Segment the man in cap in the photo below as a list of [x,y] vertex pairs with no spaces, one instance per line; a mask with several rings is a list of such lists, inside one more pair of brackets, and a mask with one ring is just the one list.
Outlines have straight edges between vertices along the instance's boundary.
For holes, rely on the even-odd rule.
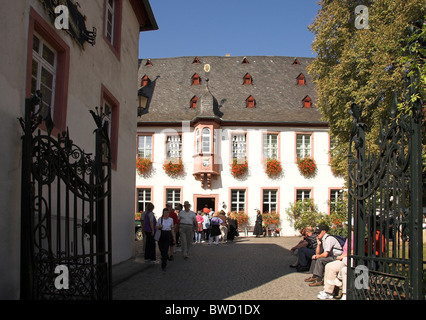
[[196,227],[197,225],[196,213],[189,209],[191,206],[188,201],[184,201],[184,210],[180,211],[178,215],[179,223],[179,229],[182,247],[183,255],[184,259],[188,258],[189,249],[192,243],[194,223]]
[[313,266],[313,275],[305,280],[305,282],[310,282],[309,286],[321,286],[324,284],[323,277],[324,273],[325,265],[330,262],[336,260],[336,257],[343,253],[343,249],[341,245],[337,239],[333,237],[328,234],[328,227],[324,225],[320,225],[315,229],[315,233],[317,233],[317,240],[318,244],[316,249],[316,253],[312,257],[312,261],[311,270]]

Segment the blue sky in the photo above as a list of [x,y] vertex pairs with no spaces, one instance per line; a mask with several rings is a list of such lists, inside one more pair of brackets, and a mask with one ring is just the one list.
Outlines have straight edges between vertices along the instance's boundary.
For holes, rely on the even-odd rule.
[[222,56],[229,54],[236,56],[271,55],[302,57],[314,57],[310,46],[315,36],[307,28],[313,21],[319,8],[316,0],[171,0],[149,0],[159,28],[155,31],[142,32],[140,36],[140,58],[159,58],[183,56]]

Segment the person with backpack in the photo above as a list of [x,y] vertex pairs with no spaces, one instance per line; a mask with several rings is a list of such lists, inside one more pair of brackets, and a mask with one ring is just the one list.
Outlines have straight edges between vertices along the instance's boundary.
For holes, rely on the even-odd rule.
[[319,225],[321,226],[316,227],[315,232],[318,236],[317,235],[317,240],[318,244],[316,249],[316,253],[312,256],[312,260],[311,269],[313,269],[313,275],[305,280],[305,282],[310,282],[308,286],[323,286],[324,284],[323,278],[324,274],[325,265],[330,262],[334,261],[338,256],[342,255],[343,251],[343,247],[340,243],[337,238],[328,234],[328,227],[324,225]]

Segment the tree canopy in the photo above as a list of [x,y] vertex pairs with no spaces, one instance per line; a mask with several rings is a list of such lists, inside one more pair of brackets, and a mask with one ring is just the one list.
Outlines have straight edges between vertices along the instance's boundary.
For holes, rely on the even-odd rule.
[[[422,0],[323,0],[319,2],[321,6],[314,21],[308,28],[316,35],[312,47],[317,56],[307,69],[317,85],[318,95],[317,107],[321,110],[325,121],[329,123],[331,137],[338,143],[331,153],[331,166],[334,173],[338,175],[347,176],[347,154],[349,135],[352,125],[352,119],[348,112],[353,102],[360,105],[363,101],[367,107],[362,110],[362,118],[368,128],[366,139],[370,144],[377,139],[380,123],[389,118],[389,109],[396,90],[400,98],[404,90],[404,78],[408,71],[419,71],[421,81],[417,83],[417,96],[412,98],[425,100],[426,71],[424,62],[426,55],[426,49],[420,44],[425,42],[425,33],[426,2]],[[355,22],[356,17],[355,9],[359,4],[368,7],[368,28],[357,28]],[[407,106],[401,105],[400,112],[408,112]]]

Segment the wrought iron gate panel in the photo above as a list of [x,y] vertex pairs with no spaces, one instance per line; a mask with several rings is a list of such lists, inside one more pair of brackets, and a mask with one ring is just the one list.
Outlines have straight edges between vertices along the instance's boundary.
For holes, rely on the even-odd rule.
[[[348,204],[349,228],[353,230],[349,235],[350,266],[348,270],[348,297],[354,299],[423,299],[422,286],[422,272],[423,268],[422,253],[422,192],[421,179],[422,173],[421,150],[421,102],[417,100],[412,107],[411,114],[397,117],[397,100],[395,95],[390,114],[390,122],[380,129],[378,140],[378,152],[366,151],[365,135],[366,127],[361,118],[362,106],[352,105],[351,112],[353,123],[348,158]],[[362,278],[363,272],[367,273],[368,277]]]
[[[36,106],[42,106],[40,96],[32,96],[26,103],[25,119],[20,119],[24,132],[23,142],[21,232],[21,299],[111,299],[111,163],[109,154],[109,140],[101,109],[97,114],[91,111],[93,117],[97,125],[95,132],[96,150],[94,158],[73,143],[67,132],[53,139],[50,132],[53,124],[49,118],[50,112],[43,111],[41,107],[36,111]],[[42,134],[40,130],[34,136],[34,131],[43,120],[49,134]],[[48,114],[44,119],[40,118],[42,114]]]

